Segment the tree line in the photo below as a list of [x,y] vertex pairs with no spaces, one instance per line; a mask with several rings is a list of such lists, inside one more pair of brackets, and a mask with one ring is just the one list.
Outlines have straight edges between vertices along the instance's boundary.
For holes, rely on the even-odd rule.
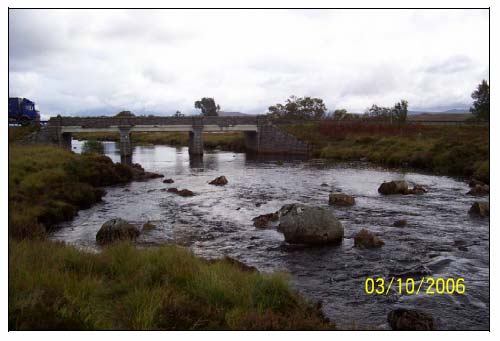
[[[387,121],[393,123],[402,123],[406,122],[408,114],[408,101],[403,99],[396,103],[391,107],[385,107],[374,104],[365,110],[363,114],[354,114],[350,113],[345,109],[337,109],[332,112],[328,111],[323,99],[308,96],[302,97],[291,95],[283,104],[279,103],[269,106],[266,115],[272,119],[303,120],[319,120],[323,119],[340,120],[372,120]],[[471,95],[473,100],[473,104],[469,111],[473,114],[473,120],[478,121],[489,121],[489,83],[484,79],[477,87]],[[200,116],[218,116],[220,111],[220,105],[216,104],[214,98],[204,97],[194,102],[194,107],[200,110]],[[185,116],[178,110],[174,116],[179,117]]]

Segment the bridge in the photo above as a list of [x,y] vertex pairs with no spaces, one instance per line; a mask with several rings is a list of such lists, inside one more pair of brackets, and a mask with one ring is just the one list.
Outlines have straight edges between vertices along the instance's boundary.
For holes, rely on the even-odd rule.
[[183,117],[141,116],[119,117],[64,117],[58,116],[50,118],[39,139],[55,143],[62,147],[71,149],[72,133],[99,132],[115,132],[120,134],[120,152],[122,160],[130,157],[132,153],[132,146],[130,134],[134,132],[189,132],[189,155],[203,155],[203,132],[243,132],[245,137],[245,146],[247,150],[259,153],[273,153],[306,154],[310,151],[308,144],[283,131],[269,121],[265,116],[231,117],[207,117],[197,116]]

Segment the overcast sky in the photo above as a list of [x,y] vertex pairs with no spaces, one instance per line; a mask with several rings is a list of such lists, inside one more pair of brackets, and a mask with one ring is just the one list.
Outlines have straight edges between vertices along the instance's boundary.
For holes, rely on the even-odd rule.
[[223,110],[251,113],[265,113],[269,105],[284,102],[289,95],[321,97],[329,109],[345,108],[352,112],[362,112],[373,104],[392,105],[401,99],[408,99],[411,110],[441,110],[469,107],[471,102],[470,94],[482,79],[488,79],[488,10],[179,10],[9,10],[9,96],[27,97],[36,102],[44,118],[58,114],[70,115],[86,113],[108,114],[127,109],[139,114],[148,113],[171,115],[178,109],[187,114],[195,113],[193,102],[202,97],[213,97]]

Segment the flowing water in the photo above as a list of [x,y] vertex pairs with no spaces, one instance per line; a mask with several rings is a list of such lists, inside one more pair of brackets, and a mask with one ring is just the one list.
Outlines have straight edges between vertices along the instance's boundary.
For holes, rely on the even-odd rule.
[[[279,271],[288,272],[295,288],[312,301],[322,300],[324,313],[340,328],[389,328],[386,321],[388,312],[398,307],[416,308],[429,312],[437,319],[438,329],[489,329],[489,220],[470,217],[467,212],[475,198],[465,194],[469,188],[465,182],[448,177],[409,172],[392,171],[361,163],[331,163],[324,160],[251,156],[243,153],[207,151],[202,159],[190,159],[186,148],[176,148],[165,146],[137,147],[133,151],[133,161],[141,164],[146,170],[160,173],[175,180],[174,184],[165,184],[159,179],[106,188],[107,193],[102,202],[80,212],[75,219],[62,225],[51,237],[83,248],[98,249],[95,242],[96,232],[106,220],[117,217],[136,223],[153,222],[158,228],[143,233],[136,243],[143,246],[173,243],[188,246],[198,255],[208,258],[230,256],[264,272]],[[345,239],[341,245],[307,247],[286,244],[282,234],[273,229],[256,229],[252,223],[252,217],[276,211],[285,204],[294,202],[322,206],[332,210],[345,226]],[[422,276],[464,278],[466,287],[465,295],[425,295],[404,295],[392,290],[386,295],[366,295],[365,290],[366,277],[411,277],[419,280]],[[430,190],[425,195],[381,196],[376,190],[383,181],[398,179],[423,185]],[[377,234],[386,243],[381,249],[361,250],[353,247],[353,235],[364,227]],[[332,191],[339,191],[356,196],[356,206],[344,208],[328,206],[328,194]],[[196,196],[186,198],[161,190],[168,187],[186,188],[195,192]],[[105,142],[105,153],[116,162],[121,158],[114,143]],[[221,187],[209,185],[209,180],[223,174],[230,180],[228,185]],[[408,219],[408,226],[401,228],[391,226],[396,219]],[[80,151],[82,142],[72,141],[76,152]]]

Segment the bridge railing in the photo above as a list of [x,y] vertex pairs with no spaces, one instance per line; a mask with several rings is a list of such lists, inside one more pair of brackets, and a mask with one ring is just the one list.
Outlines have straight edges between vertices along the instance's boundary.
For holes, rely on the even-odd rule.
[[257,125],[263,118],[258,116],[240,117],[208,117],[194,116],[180,117],[152,116],[144,117],[140,116],[134,117],[59,117],[51,117],[48,123],[52,126],[76,126],[96,128],[106,128],[112,126],[126,126],[149,125],[217,125],[221,126],[242,125]]

